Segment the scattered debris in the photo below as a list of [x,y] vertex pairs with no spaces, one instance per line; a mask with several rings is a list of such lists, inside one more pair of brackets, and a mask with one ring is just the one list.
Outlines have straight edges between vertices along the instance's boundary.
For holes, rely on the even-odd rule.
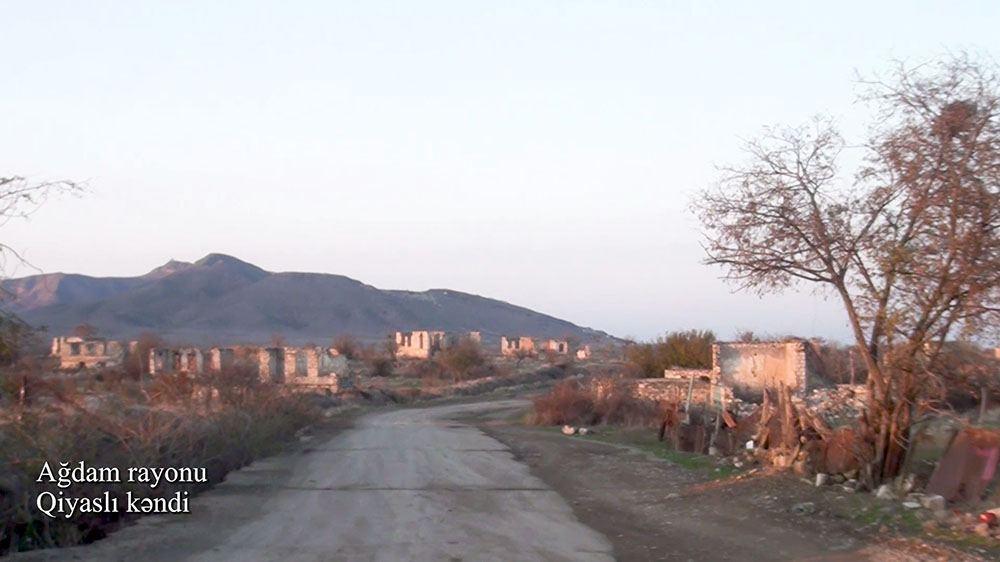
[[933,512],[944,511],[946,507],[946,501],[943,496],[932,494],[930,495],[924,495],[921,500],[921,506]]
[[883,484],[878,487],[875,493],[876,498],[883,500],[893,500],[897,499],[895,494],[889,484]]
[[988,525],[990,528],[997,527],[998,523],[998,519],[997,514],[989,511],[985,511],[987,512],[982,512],[979,516],[979,521]]
[[791,512],[800,515],[810,515],[816,512],[816,507],[814,502],[804,502],[793,505],[791,508]]

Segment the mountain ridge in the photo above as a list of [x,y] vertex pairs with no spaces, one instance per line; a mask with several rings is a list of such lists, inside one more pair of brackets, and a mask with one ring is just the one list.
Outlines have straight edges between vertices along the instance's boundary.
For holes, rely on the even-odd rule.
[[570,337],[592,342],[610,338],[608,334],[507,302],[446,288],[412,291],[397,289],[380,289],[343,275],[306,272],[271,272],[226,254],[212,253],[194,262],[172,260],[137,277],[96,277],[67,273],[43,274],[1,281],[0,285],[7,296],[4,306],[34,326],[45,326],[50,336],[68,332],[79,323],[90,323],[107,337],[131,338],[142,332],[155,332],[171,340],[193,343],[227,343],[259,341],[280,335],[290,342],[318,342],[346,332],[367,340],[380,339],[397,330],[480,331],[490,341],[503,334],[545,337]]

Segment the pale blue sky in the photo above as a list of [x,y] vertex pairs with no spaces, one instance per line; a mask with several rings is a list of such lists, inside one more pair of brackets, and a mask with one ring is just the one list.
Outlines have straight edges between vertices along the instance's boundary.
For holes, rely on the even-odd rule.
[[917,61],[960,48],[1000,56],[1000,2],[980,2],[381,2],[3,2],[0,41],[0,174],[88,180],[89,195],[51,202],[29,222],[6,225],[1,237],[43,270],[106,275],[137,275],[171,258],[193,260],[213,251],[229,253],[268,269],[341,273],[382,288],[422,289],[444,287],[500,298],[622,336],[650,337],[674,328],[712,328],[727,338],[736,329],[841,337],[847,334],[839,307],[809,294],[764,299],[730,292],[717,271],[702,265],[697,226],[686,209],[691,194],[714,178],[714,165],[739,159],[739,142],[767,124],[800,122],[821,111],[839,118],[849,136],[861,133],[865,112],[854,103],[853,73],[883,70],[893,57]]

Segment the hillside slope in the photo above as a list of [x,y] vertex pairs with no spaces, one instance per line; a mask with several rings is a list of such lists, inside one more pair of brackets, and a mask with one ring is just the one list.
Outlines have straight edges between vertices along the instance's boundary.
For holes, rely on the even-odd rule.
[[490,341],[502,334],[519,334],[548,337],[574,337],[588,342],[605,339],[607,334],[505,302],[446,289],[417,292],[379,289],[340,275],[290,272],[272,273],[230,256],[213,253],[193,263],[172,261],[142,276],[129,278],[104,278],[58,273],[7,280],[1,284],[8,296],[5,306],[35,326],[44,326],[50,334],[61,334],[86,321],[108,337],[130,338],[144,331],[153,331],[173,340],[200,344],[263,341],[279,334],[291,342],[326,342],[336,334],[349,333],[367,340],[379,339],[396,330],[432,329],[458,332],[478,329]]

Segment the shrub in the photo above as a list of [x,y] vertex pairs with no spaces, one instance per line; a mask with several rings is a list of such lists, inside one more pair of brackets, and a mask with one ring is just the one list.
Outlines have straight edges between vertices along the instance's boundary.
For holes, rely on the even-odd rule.
[[342,334],[333,339],[332,346],[336,351],[350,360],[360,359],[363,350],[362,346],[358,340],[352,336],[347,334]]
[[395,362],[391,355],[386,355],[378,354],[369,357],[367,361],[369,369],[370,376],[375,377],[389,377],[394,374]]
[[660,377],[667,368],[710,368],[712,364],[712,346],[716,340],[714,333],[710,331],[689,330],[669,333],[653,342],[628,346],[625,351],[626,361],[633,366],[641,377]]
[[595,379],[589,383],[582,383],[576,380],[567,380],[557,383],[550,392],[534,399],[533,423],[539,425],[589,425],[604,424],[633,426],[654,427],[659,424],[663,416],[663,410],[654,402],[637,398],[631,395],[625,387],[612,379]]
[[[124,473],[131,466],[205,467],[209,482],[205,484],[161,484],[155,488],[136,484],[73,484],[72,493],[77,497],[96,496],[107,489],[123,503],[126,490],[142,497],[165,497],[181,490],[196,491],[221,480],[225,474],[281,447],[298,429],[320,418],[306,395],[282,393],[276,386],[261,384],[245,366],[238,366],[202,381],[180,376],[162,376],[152,380],[135,380],[122,371],[108,371],[71,378],[29,378],[31,401],[23,406],[5,391],[0,410],[0,553],[76,544],[99,539],[134,515],[120,513],[76,515],[69,519],[50,519],[38,513],[33,503],[39,492],[50,489],[48,482],[36,483],[42,464],[68,460],[94,466],[119,468]],[[19,379],[9,373],[0,386],[17,388]]]
[[457,342],[441,351],[435,356],[435,360],[441,365],[443,371],[457,381],[488,376],[483,374],[483,367],[487,366],[488,360],[478,342],[469,338],[460,338]]

